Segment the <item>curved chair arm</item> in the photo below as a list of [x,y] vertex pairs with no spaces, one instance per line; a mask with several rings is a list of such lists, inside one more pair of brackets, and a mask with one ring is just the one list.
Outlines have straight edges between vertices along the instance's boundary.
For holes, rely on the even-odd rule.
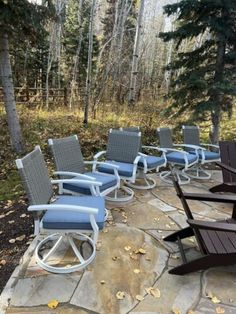
[[197,145],[185,144],[173,144],[173,146],[185,147],[194,149],[195,150],[202,150],[202,151],[206,150],[206,149],[202,147]]
[[155,150],[165,153],[167,152],[167,149],[162,148],[155,146],[144,146],[146,145],[142,146],[142,148],[147,149]]
[[104,165],[108,165],[112,168],[117,169],[119,169],[119,166],[118,165],[114,165],[109,163],[100,161],[100,162],[96,160],[92,161],[84,161],[85,164],[90,164],[94,165],[92,164]]
[[55,172],[54,173],[54,174],[59,175],[64,175],[68,176],[77,177],[79,178],[80,176],[83,180],[84,179],[95,181],[96,179],[93,177],[87,175],[74,172],[62,171],[57,171]]
[[164,148],[167,150],[167,154],[169,152],[176,152],[181,153],[185,155],[188,155],[189,153],[185,151],[171,148]]
[[200,143],[201,146],[213,147],[218,149],[219,151],[219,145],[209,144],[204,143]]
[[135,165],[137,165],[141,158],[142,157],[138,155],[138,157],[137,155],[133,163]]
[[221,162],[216,162],[217,165],[222,168],[234,174],[236,174],[236,169]]
[[94,159],[97,159],[103,155],[106,154],[106,151],[100,151],[102,152],[98,152],[98,153],[94,155]]
[[217,222],[207,221],[188,219],[187,222],[191,225],[189,226],[195,227],[198,229],[210,230],[219,231],[223,231],[236,232],[236,224],[225,223]]
[[142,158],[139,154],[138,157],[137,155],[133,163],[134,167],[133,166],[133,170],[132,177],[134,181],[135,179],[138,165],[138,163],[141,159]]
[[98,186],[102,186],[102,183],[97,181],[82,180],[72,179],[58,179],[56,180],[51,180],[51,183],[54,184],[70,183],[74,184],[72,183],[81,183],[87,185]]
[[77,205],[58,204],[57,204],[42,204],[38,205],[31,205],[28,207],[28,211],[40,211],[44,210],[57,211],[63,211],[68,210],[77,212],[90,214],[95,215],[98,213],[98,209],[97,208],[81,206]]

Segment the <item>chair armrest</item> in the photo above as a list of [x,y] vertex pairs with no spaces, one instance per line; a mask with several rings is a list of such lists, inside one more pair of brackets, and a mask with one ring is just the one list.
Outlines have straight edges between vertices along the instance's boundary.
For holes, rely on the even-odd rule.
[[191,225],[189,226],[195,227],[199,229],[210,230],[219,231],[223,231],[236,232],[236,222],[235,224],[231,223],[224,223],[208,221],[204,221],[198,220],[188,219],[187,222]]
[[165,152],[166,154],[167,150],[167,149],[162,148],[154,146],[144,146],[146,145],[142,146],[142,148],[147,149],[158,150],[156,151]]
[[219,145],[209,144],[204,143],[200,143],[201,146],[212,147],[217,148],[219,151]]
[[83,178],[89,180],[93,180],[93,181],[97,180],[93,177],[86,175],[74,172],[61,171],[57,171],[55,172],[54,173],[54,174],[59,175],[64,175],[68,176],[77,177],[79,178],[80,176],[83,180]]
[[42,204],[38,205],[31,205],[28,207],[28,211],[39,211],[46,210],[63,211],[68,210],[83,213],[91,214],[95,215],[98,213],[98,209],[96,208],[82,206],[76,205],[70,205],[64,204],[66,205],[60,204]]
[[216,162],[217,165],[222,168],[234,174],[236,174],[236,169],[221,162]]
[[214,202],[232,203],[236,203],[236,196],[232,195],[228,195],[212,194],[208,193],[208,194],[188,193],[183,193],[185,199],[192,200],[196,200]]
[[133,163],[135,165],[137,165],[141,158],[141,156],[136,156],[136,157]]
[[170,152],[176,152],[181,153],[185,155],[188,155],[190,153],[181,150],[170,148],[164,148],[167,150],[167,154],[170,150]]
[[106,154],[106,151],[100,151],[102,152],[98,152],[98,153],[94,155],[94,159],[97,159],[103,155]]
[[112,164],[100,161],[100,162],[96,160],[92,161],[84,161],[85,164],[90,164],[95,165],[93,164],[99,165],[103,165],[110,166],[110,167],[115,169],[119,169],[119,166],[117,165]]
[[173,144],[173,146],[191,148],[195,150],[206,150],[206,149],[197,145],[185,144]]
[[138,152],[139,156],[144,157],[144,158],[148,156],[149,155],[139,152],[139,154]]
[[91,186],[102,186],[102,183],[97,181],[84,180],[70,179],[59,179],[57,180],[51,180],[51,183],[54,184],[70,183],[74,184],[73,183],[77,184],[80,183]]

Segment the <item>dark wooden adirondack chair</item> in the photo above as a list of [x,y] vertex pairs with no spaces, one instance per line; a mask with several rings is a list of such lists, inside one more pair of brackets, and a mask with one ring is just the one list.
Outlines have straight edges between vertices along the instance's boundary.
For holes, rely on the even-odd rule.
[[[236,197],[230,196],[225,197],[221,195],[201,194],[183,193],[177,181],[178,180],[173,180],[174,186],[176,190],[177,194],[181,201],[186,214],[189,226],[170,235],[164,238],[164,240],[173,242],[178,241],[183,264],[174,268],[169,271],[170,274],[181,275],[200,270],[207,269],[211,267],[233,265],[231,264],[236,264],[236,214],[234,210],[232,218],[222,221],[213,222],[197,220],[194,218],[186,200],[186,199],[233,203],[236,203]],[[195,235],[202,256],[199,258],[191,261],[187,261],[181,240],[190,237]]]
[[221,141],[219,144],[220,148],[220,152],[221,162],[217,162],[217,165],[221,166],[223,178],[223,183],[218,185],[211,188],[210,191],[214,193],[217,192],[227,192],[236,193],[236,141]]

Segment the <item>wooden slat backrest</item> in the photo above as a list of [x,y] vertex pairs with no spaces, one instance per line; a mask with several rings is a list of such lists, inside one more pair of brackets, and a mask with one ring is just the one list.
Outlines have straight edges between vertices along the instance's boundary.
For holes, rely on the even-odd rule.
[[[236,169],[236,141],[220,141],[219,144],[220,148],[220,152],[221,162],[232,167]],[[228,171],[222,168],[223,180],[225,183],[229,183],[236,182],[236,175],[231,173]]]

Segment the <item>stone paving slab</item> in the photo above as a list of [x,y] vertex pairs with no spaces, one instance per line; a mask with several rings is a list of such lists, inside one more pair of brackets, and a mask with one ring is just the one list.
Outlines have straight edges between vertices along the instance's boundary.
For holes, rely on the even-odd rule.
[[[104,230],[100,232],[96,258],[83,272],[78,272],[68,275],[59,275],[51,274],[39,268],[35,261],[33,253],[36,245],[42,236],[35,238],[10,279],[0,298],[0,313],[15,314],[37,313],[46,314],[70,314],[74,313],[83,314],[172,314],[174,309],[178,314],[189,314],[222,313],[236,314],[236,266],[216,268],[183,276],[175,276],[168,273],[171,268],[181,264],[181,258],[177,244],[163,241],[164,237],[181,227],[186,226],[186,217],[181,204],[172,186],[161,181],[157,174],[151,176],[156,179],[157,185],[154,189],[149,191],[137,190],[134,200],[128,204],[117,205],[110,203],[105,206],[110,209],[109,219]],[[189,204],[196,218],[205,220],[224,219],[231,216],[232,208],[230,204],[190,201]],[[194,180],[188,185],[182,187],[185,192],[208,193],[209,188],[222,181],[221,171],[212,171],[213,179],[204,181]],[[193,237],[182,241],[188,261],[199,257],[200,253]],[[146,289],[151,287],[160,290],[160,297],[155,297],[147,293]],[[55,310],[48,309],[47,304],[52,299],[56,299],[60,302]],[[220,304],[214,304],[208,297],[209,293],[219,298]],[[115,294],[119,291],[125,292],[124,299],[118,300]],[[135,253],[140,248],[145,249],[145,254]],[[71,254],[69,249],[64,256],[70,260]]]

